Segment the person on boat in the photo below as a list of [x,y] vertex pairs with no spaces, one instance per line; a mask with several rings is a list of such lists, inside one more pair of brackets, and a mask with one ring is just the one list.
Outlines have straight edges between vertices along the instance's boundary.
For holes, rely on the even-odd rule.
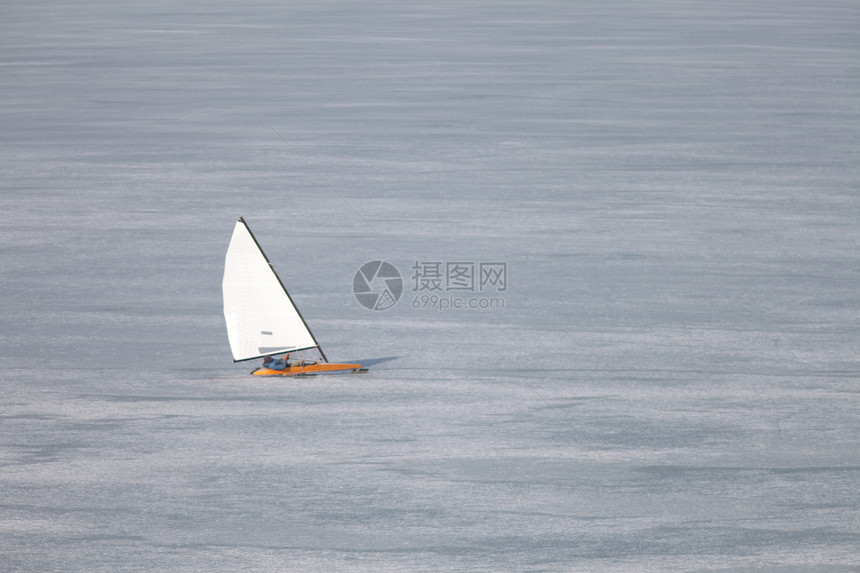
[[290,355],[287,353],[283,358],[275,360],[269,355],[265,356],[263,360],[263,367],[272,370],[284,370],[290,367],[298,367],[315,364],[316,363],[299,359],[288,361]]
[[263,367],[268,369],[275,370],[283,370],[288,368],[291,364],[288,360],[289,356],[288,352],[283,358],[275,360],[269,355],[265,356],[263,360]]

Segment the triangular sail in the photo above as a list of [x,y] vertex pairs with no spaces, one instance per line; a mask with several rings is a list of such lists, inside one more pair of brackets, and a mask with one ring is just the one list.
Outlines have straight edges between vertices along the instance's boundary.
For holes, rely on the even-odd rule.
[[[236,224],[226,256],[222,286],[224,311],[229,341],[235,362],[253,359],[268,355],[319,347],[308,327],[244,220],[240,218]],[[320,348],[319,353],[325,357]]]

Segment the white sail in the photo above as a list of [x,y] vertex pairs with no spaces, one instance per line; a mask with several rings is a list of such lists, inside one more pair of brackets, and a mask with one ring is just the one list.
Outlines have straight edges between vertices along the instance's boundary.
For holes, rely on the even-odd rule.
[[274,270],[244,220],[240,218],[236,224],[226,256],[222,286],[224,312],[230,346],[235,361],[249,360],[267,355],[317,347],[318,345]]

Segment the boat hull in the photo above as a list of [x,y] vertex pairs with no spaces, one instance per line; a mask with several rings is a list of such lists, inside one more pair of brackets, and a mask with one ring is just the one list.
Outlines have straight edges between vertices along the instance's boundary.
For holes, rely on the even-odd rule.
[[362,368],[361,364],[333,363],[321,363],[294,367],[292,366],[282,370],[274,370],[266,368],[260,368],[251,373],[256,376],[291,376],[313,374],[324,372],[330,372],[348,370],[359,370]]

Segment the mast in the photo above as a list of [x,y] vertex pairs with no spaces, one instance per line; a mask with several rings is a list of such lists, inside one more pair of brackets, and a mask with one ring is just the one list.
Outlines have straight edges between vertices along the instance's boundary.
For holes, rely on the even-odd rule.
[[244,218],[240,217],[234,228],[225,259],[224,276],[222,283],[225,321],[234,363],[266,356],[317,348],[324,363],[328,360],[305,320]]
[[324,362],[328,362],[326,355],[319,344],[306,321],[276,271],[253,233],[244,218],[241,215],[238,221],[242,223],[246,229],[256,245],[287,297],[313,340],[322,357]]

